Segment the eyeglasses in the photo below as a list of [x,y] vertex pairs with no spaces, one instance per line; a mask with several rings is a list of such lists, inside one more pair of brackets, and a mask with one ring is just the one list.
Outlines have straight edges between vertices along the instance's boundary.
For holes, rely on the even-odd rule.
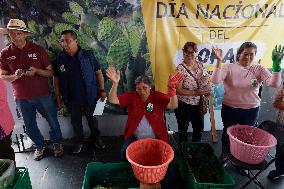
[[184,52],[184,56],[189,56],[193,54],[195,54],[195,52],[193,51],[186,51],[188,52]]

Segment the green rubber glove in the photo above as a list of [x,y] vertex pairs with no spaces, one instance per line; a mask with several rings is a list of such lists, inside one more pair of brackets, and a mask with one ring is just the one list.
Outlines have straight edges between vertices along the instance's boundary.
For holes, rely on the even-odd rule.
[[275,72],[280,72],[281,70],[281,63],[284,53],[284,45],[281,49],[281,45],[280,44],[278,48],[277,49],[277,44],[272,52],[272,62],[273,60],[272,71]]

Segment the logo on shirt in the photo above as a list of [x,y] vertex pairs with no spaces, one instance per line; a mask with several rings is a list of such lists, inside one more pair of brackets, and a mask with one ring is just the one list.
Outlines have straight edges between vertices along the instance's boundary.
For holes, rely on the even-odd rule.
[[258,85],[257,79],[252,79],[251,82],[252,85],[255,89]]
[[37,56],[36,53],[30,53],[32,54],[28,54],[28,57],[33,59],[36,60],[37,60]]
[[16,59],[16,56],[12,56],[5,58],[8,60],[12,60]]
[[62,73],[65,72],[65,68],[64,65],[61,65],[60,68],[60,70]]
[[146,107],[147,111],[152,112],[154,107],[155,106],[151,103],[148,103]]

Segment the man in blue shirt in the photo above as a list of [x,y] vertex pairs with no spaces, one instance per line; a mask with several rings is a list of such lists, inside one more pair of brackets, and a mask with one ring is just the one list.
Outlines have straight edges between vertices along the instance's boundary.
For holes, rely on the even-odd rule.
[[74,129],[75,141],[75,145],[73,153],[80,153],[83,143],[84,137],[83,133],[82,118],[83,114],[86,116],[89,127],[91,131],[91,138],[95,146],[101,149],[106,148],[99,136],[100,134],[98,127],[98,122],[93,113],[98,99],[104,100],[106,96],[104,89],[104,78],[99,65],[94,56],[93,52],[90,50],[83,50],[78,46],[77,35],[73,30],[66,30],[61,33],[61,39],[60,39],[63,50],[58,56],[54,63],[54,87],[56,98],[57,106],[62,107],[63,103],[67,106],[71,114],[71,123]]

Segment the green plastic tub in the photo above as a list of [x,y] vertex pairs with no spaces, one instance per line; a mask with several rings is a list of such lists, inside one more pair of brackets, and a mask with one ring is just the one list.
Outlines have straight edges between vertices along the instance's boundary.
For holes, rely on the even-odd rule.
[[180,171],[182,175],[186,184],[187,188],[202,189],[219,188],[230,189],[234,187],[235,183],[234,179],[226,172],[221,164],[216,157],[212,148],[209,144],[205,143],[181,143],[182,158],[179,164]]
[[24,167],[16,167],[15,174],[12,185],[11,185],[8,187],[4,189],[32,189],[32,187],[29,175],[28,169]]
[[139,188],[139,182],[135,177],[132,170],[131,166],[128,162],[114,163],[109,163],[93,162],[88,164],[87,163],[82,189],[92,189],[99,185],[100,185],[106,188],[110,186],[111,185],[113,189],[117,188],[124,189],[134,189]]

